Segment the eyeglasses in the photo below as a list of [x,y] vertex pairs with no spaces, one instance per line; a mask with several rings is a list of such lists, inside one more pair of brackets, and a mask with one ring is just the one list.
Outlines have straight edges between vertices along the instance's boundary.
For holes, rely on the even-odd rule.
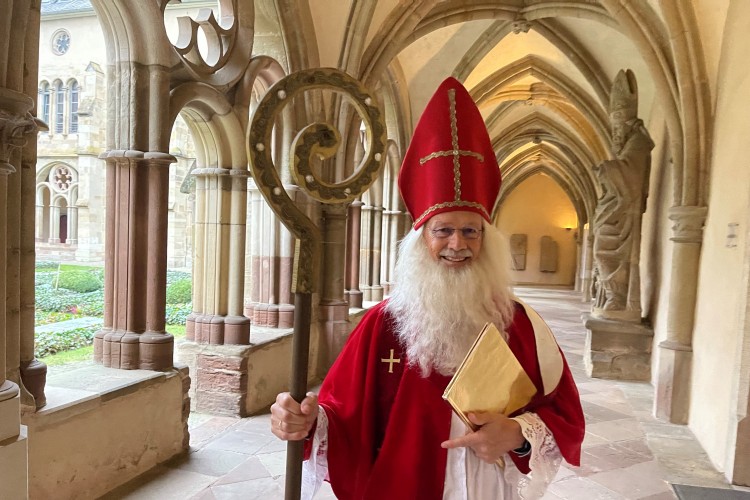
[[442,227],[429,230],[436,239],[447,239],[453,236],[455,231],[459,231],[464,239],[471,240],[479,239],[484,229],[479,229],[468,227],[458,229],[450,227]]

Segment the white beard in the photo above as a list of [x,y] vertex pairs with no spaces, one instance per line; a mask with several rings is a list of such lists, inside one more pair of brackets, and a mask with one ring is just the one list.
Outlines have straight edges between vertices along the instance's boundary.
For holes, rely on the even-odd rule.
[[509,286],[510,254],[507,243],[497,229],[485,224],[481,254],[471,264],[460,268],[449,268],[433,259],[422,236],[422,228],[410,232],[401,243],[398,260],[395,268],[396,286],[385,309],[394,317],[398,338],[405,347],[410,364],[418,365],[423,375],[428,376],[433,369],[444,375],[453,375],[486,322],[494,322],[501,332],[511,323],[513,314],[512,295]]

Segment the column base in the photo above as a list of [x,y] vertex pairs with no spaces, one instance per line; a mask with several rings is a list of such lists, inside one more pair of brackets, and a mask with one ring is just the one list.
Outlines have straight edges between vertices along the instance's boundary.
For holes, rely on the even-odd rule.
[[597,318],[585,312],[582,316],[587,332],[584,356],[584,364],[587,374],[591,377],[619,380],[650,381],[651,377],[651,348],[653,336],[653,329],[641,323]]
[[20,367],[20,371],[23,384],[34,398],[36,410],[46,405],[46,398],[44,390],[46,385],[47,365],[35,359]]
[[279,317],[278,328],[292,328],[294,323],[294,305],[290,304],[279,304]]
[[349,307],[354,308],[362,308],[363,302],[363,292],[359,290],[346,290],[345,293],[345,297],[348,301]]
[[171,334],[159,332],[150,332],[140,333],[103,329],[94,334],[94,361],[106,367],[122,369],[139,369],[160,371],[172,368],[173,364],[174,339]]
[[692,366],[692,347],[671,341],[665,341],[660,343],[658,347],[659,359],[659,366],[655,384],[656,390],[654,404],[654,412],[656,417],[677,424],[688,424],[690,397],[690,378]]
[[[28,449],[26,431],[26,427],[20,424],[20,399],[18,387],[13,382],[5,381],[0,387],[0,469],[3,479],[0,483],[0,498],[17,499],[28,498]],[[3,400],[3,395],[12,394],[16,394],[12,397]]]
[[201,344],[210,344],[217,345],[232,344],[245,345],[249,344],[250,328],[250,319],[244,316],[205,315],[194,313],[189,315],[186,321],[186,339]]

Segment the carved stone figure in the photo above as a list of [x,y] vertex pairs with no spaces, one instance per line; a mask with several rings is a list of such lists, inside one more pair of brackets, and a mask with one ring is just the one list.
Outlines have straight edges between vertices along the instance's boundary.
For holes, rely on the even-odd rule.
[[526,234],[511,234],[510,241],[512,260],[512,270],[526,270],[526,265],[527,243],[528,237]]
[[612,130],[612,153],[616,159],[604,161],[595,169],[602,191],[594,217],[595,240],[594,245],[594,256],[597,273],[597,288],[593,311],[594,315],[611,319],[639,321],[641,312],[639,267],[641,218],[646,206],[651,158],[649,153],[655,146],[642,122],[637,116],[637,86],[634,74],[630,70],[626,72],[621,70],[615,79],[610,98],[610,119]]

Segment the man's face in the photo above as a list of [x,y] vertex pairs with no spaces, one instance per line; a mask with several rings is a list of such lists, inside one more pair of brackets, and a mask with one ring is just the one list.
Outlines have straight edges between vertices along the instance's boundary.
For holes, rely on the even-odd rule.
[[458,268],[470,265],[479,255],[482,246],[483,218],[475,212],[463,211],[455,211],[437,214],[428,220],[424,227],[423,235],[431,256],[436,262],[451,268]]

